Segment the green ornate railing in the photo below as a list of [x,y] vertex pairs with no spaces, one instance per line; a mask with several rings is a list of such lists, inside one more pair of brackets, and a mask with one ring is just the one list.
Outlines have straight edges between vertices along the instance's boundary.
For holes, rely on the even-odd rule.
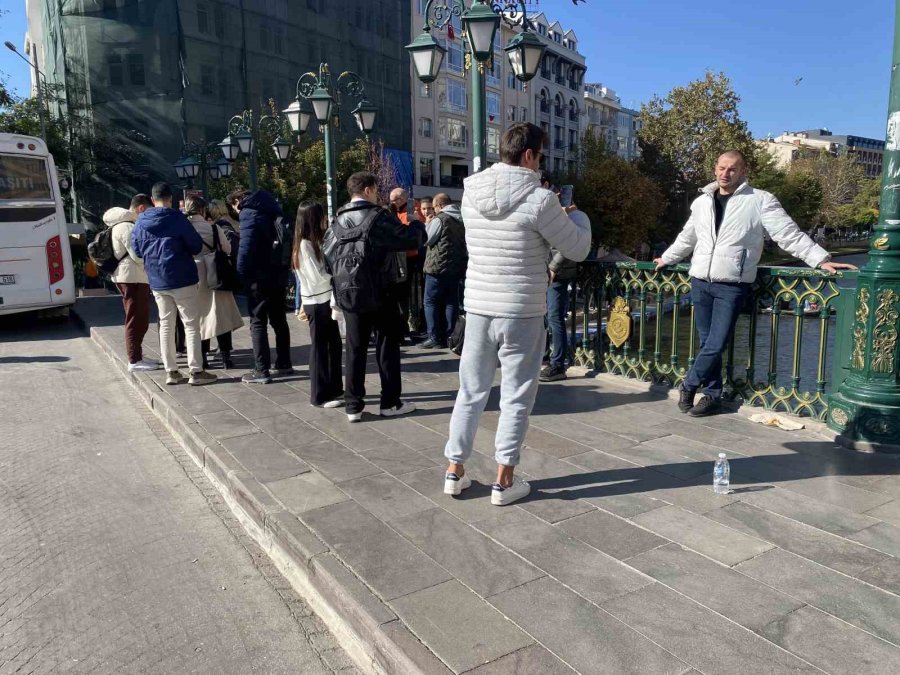
[[[807,268],[763,267],[759,273],[723,360],[727,397],[742,400],[746,404],[824,420],[827,410],[827,397],[832,371],[841,367],[845,355],[835,355],[835,330],[844,304],[840,300],[853,292],[853,288],[837,285],[844,278],[852,285],[855,274],[833,275]],[[571,300],[570,334],[571,358],[576,365],[629,378],[676,385],[681,382],[700,348],[690,296],[688,265],[676,265],[657,271],[653,263],[633,262],[606,263],[582,262]],[[606,326],[616,303],[620,312],[613,325],[621,330],[623,319],[630,329],[626,339],[617,347],[607,335]]]

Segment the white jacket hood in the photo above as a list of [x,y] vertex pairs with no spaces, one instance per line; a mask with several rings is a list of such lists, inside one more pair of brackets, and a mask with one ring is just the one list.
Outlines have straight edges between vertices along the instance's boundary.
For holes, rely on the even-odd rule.
[[500,217],[510,212],[522,203],[540,184],[537,173],[527,168],[501,163],[497,163],[485,170],[467,178],[464,182],[465,189],[473,205],[483,215],[489,217]]
[[108,228],[122,222],[129,222],[134,223],[136,220],[136,216],[131,210],[120,207],[113,207],[104,212],[102,218],[104,223]]

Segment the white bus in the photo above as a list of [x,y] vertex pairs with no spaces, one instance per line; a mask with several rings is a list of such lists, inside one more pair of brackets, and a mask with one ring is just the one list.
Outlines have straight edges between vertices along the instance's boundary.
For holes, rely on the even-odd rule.
[[75,280],[65,215],[54,161],[42,139],[0,132],[0,315],[31,311],[62,316],[75,301]]

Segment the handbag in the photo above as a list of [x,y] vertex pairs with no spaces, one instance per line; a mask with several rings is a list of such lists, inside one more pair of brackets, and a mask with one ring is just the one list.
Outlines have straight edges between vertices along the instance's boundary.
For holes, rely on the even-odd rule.
[[218,228],[214,223],[212,227],[213,239],[213,250],[203,256],[205,261],[207,287],[212,290],[235,292],[241,288],[240,280],[229,256],[221,249],[219,239]]

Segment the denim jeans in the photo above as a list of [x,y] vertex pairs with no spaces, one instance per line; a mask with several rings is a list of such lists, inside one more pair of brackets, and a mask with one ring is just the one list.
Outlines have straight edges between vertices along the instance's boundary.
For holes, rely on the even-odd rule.
[[550,284],[547,293],[547,319],[551,336],[551,343],[550,366],[564,368],[568,350],[568,345],[565,321],[569,299],[569,281],[555,281]]
[[425,275],[425,286],[424,307],[428,334],[431,339],[441,344],[447,344],[448,337],[454,329],[459,312],[459,293],[460,281],[459,277],[440,275]]
[[704,393],[716,400],[721,398],[723,388],[722,369],[722,353],[726,347],[737,320],[739,312],[750,290],[750,284],[710,282],[695,278],[691,278],[691,294],[700,341],[700,350],[682,385],[685,390],[695,390],[705,385]]

